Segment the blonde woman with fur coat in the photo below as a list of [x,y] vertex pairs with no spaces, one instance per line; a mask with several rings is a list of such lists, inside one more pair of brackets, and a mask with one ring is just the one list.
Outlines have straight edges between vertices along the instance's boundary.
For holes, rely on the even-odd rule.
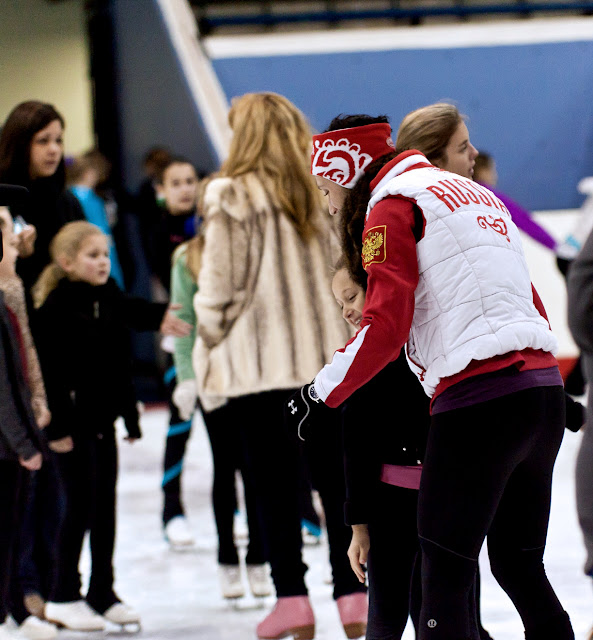
[[[227,161],[205,189],[202,206],[205,219],[205,244],[195,303],[199,336],[192,353],[200,397],[223,396],[229,399],[224,407],[212,411],[208,420],[237,421],[245,463],[256,490],[263,535],[278,600],[273,611],[258,625],[257,634],[261,640],[295,635],[302,640],[314,638],[315,622],[304,579],[307,566],[303,563],[299,503],[299,447],[283,424],[283,403],[319,369],[351,333],[336,307],[331,288],[331,268],[337,245],[329,217],[309,173],[311,129],[302,113],[285,98],[274,93],[251,93],[234,100],[228,119],[234,134]],[[365,589],[350,570],[347,557],[350,534],[343,522],[344,484],[339,419],[329,418],[326,430],[317,442],[307,443],[306,459],[323,503],[329,540],[335,597],[346,634],[359,633],[367,612]]]

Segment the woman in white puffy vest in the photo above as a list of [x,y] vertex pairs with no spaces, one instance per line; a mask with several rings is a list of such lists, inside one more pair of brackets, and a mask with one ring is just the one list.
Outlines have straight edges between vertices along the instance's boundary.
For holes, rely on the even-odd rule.
[[[397,356],[405,344],[409,363],[431,400],[431,425],[419,492],[418,527],[423,556],[419,640],[477,640],[468,599],[475,578],[479,553],[487,534],[492,572],[513,602],[523,620],[526,640],[568,640],[574,638],[570,621],[546,577],[543,562],[550,503],[552,471],[563,435],[565,416],[563,384],[554,354],[558,348],[536,291],[532,287],[518,231],[503,204],[491,192],[471,180],[436,167],[423,154],[401,142],[403,121],[395,153],[385,155],[385,148],[365,126],[315,135],[311,170],[320,189],[329,197],[331,211],[342,210],[346,234],[362,235],[362,265],[367,278],[367,296],[359,331],[306,386],[291,399],[287,415],[302,430],[323,405],[335,408]],[[464,121],[457,113],[458,150],[468,149],[469,137]],[[428,127],[433,122],[422,112],[407,116]],[[384,428],[397,428],[398,406],[393,406],[394,424]]]

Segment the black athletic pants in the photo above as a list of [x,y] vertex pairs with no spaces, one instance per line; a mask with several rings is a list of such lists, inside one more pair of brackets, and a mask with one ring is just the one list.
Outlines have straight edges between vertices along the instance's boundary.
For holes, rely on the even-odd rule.
[[114,576],[113,563],[116,523],[116,486],[118,467],[117,447],[113,425],[106,425],[104,434],[91,434],[75,439],[73,451],[57,455],[60,474],[66,491],[66,504],[65,515],[58,539],[56,575],[50,599],[55,602],[69,602],[81,599],[81,579],[79,564],[85,533],[90,532],[91,575],[86,599],[91,606],[101,614],[119,600],[113,590]]
[[12,614],[19,625],[30,615],[24,607],[23,594],[18,574],[20,539],[27,486],[30,474],[17,461],[7,460],[0,460],[0,610],[0,625],[8,614]]
[[[460,640],[476,638],[469,602],[480,550],[487,534],[491,568],[494,576],[513,602],[522,619],[528,637],[533,637],[532,630],[545,628],[546,621],[560,620],[565,614],[546,576],[543,564],[551,496],[552,470],[563,437],[565,420],[564,391],[561,386],[532,388],[468,407],[433,415],[422,475],[418,509],[418,528],[422,552],[422,599],[419,640]],[[567,620],[554,634],[554,640],[568,640],[575,638]]]
[[[299,446],[295,435],[284,426],[284,405],[295,389],[264,392],[231,399],[228,404],[229,418],[239,425],[244,458],[248,474],[255,486],[262,532],[277,597],[307,595],[304,575],[307,569],[302,557],[301,512],[299,497],[301,471]],[[349,565],[347,553],[352,531],[344,524],[343,507],[345,496],[343,465],[341,450],[341,425],[339,412],[335,412],[335,424],[330,420],[319,429],[319,439],[311,439],[305,448],[313,486],[319,493],[325,514],[334,584],[334,599],[350,593],[367,590],[357,580]]]
[[47,601],[54,581],[55,568],[57,564],[55,557],[59,532],[61,528],[65,510],[65,494],[58,466],[58,454],[47,450],[41,469],[30,474],[30,480],[28,484],[24,516],[20,539],[20,578],[24,595],[36,593]]
[[260,522],[258,516],[256,491],[251,477],[242,460],[240,432],[240,419],[233,412],[233,405],[230,403],[212,412],[202,414],[211,444],[213,476],[212,483],[212,503],[218,538],[218,564],[239,565],[239,557],[234,538],[234,517],[237,506],[236,483],[236,471],[240,470],[244,493],[244,497],[249,539],[245,561],[247,565],[263,564],[266,560]]
[[186,420],[181,419],[177,408],[172,401],[172,394],[177,382],[174,366],[167,370],[165,377],[165,383],[167,388],[168,406],[170,418],[165,445],[162,486],[163,492],[163,511],[162,515],[163,525],[167,524],[172,518],[184,515],[185,511],[181,496],[181,478],[187,443],[191,433],[192,419]]
[[[379,482],[373,502],[369,526],[370,548],[367,566],[369,587],[369,610],[366,640],[401,640],[409,615],[418,633],[421,601],[421,556],[417,528],[417,513],[418,491]],[[470,607],[475,608],[477,631],[481,640],[491,640],[490,634],[482,627],[480,607],[480,576],[478,571],[476,576],[475,591],[471,592]]]

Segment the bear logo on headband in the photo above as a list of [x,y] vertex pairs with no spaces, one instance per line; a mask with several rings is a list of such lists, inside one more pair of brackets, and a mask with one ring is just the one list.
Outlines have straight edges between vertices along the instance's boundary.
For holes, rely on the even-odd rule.
[[346,188],[352,188],[374,157],[369,154],[362,152],[359,144],[352,143],[346,138],[342,138],[336,141],[331,139],[319,140],[314,140],[314,147],[312,165],[312,173],[328,179]]

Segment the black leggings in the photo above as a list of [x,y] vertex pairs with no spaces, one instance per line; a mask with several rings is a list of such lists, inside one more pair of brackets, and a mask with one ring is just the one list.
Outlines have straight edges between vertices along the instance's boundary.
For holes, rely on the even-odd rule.
[[367,591],[357,580],[349,565],[347,551],[351,538],[351,531],[344,523],[343,506],[345,498],[343,463],[340,445],[341,439],[341,417],[339,412],[334,412],[321,429],[300,448],[295,434],[284,425],[283,407],[295,389],[270,391],[231,399],[225,407],[227,413],[225,419],[236,425],[239,431],[247,475],[255,488],[262,533],[277,597],[307,595],[307,588],[304,577],[307,569],[302,556],[301,512],[299,496],[302,476],[302,456],[306,459],[311,474],[312,486],[319,492],[325,515],[334,586],[333,599],[352,593]]
[[71,602],[81,599],[81,576],[79,564],[86,531],[90,532],[91,572],[86,600],[97,612],[102,613],[119,600],[113,589],[114,579],[113,559],[116,530],[116,487],[118,472],[118,453],[113,424],[104,426],[103,434],[88,434],[74,439],[74,447],[71,452],[58,454],[56,459],[65,490],[66,500],[65,514],[56,546],[56,564],[54,585],[50,593],[50,600],[58,603]]
[[417,594],[419,590],[419,571],[414,570],[420,554],[416,521],[418,490],[407,489],[378,482],[369,525],[370,549],[368,558],[369,606],[368,624],[366,634],[367,640],[400,640],[406,626],[409,614],[417,628],[419,597],[411,599],[412,590]]
[[172,400],[172,394],[177,383],[174,367],[170,367],[165,374],[165,382],[167,389],[169,415],[170,415],[164,453],[162,486],[164,499],[163,504],[162,521],[165,526],[172,518],[185,515],[185,511],[181,495],[181,478],[187,445],[191,433],[193,413],[189,420],[182,420],[176,407]]
[[[418,491],[378,482],[369,523],[370,549],[367,566],[369,587],[369,610],[366,640],[401,640],[409,615],[418,634],[421,599],[421,556],[417,528],[417,513]],[[471,590],[469,606],[476,612],[475,621],[480,640],[492,640],[481,624],[480,599],[480,575],[478,570],[476,575],[475,590]]]
[[29,615],[24,606],[23,600],[24,596],[18,576],[18,565],[21,529],[27,486],[31,475],[15,460],[0,459],[0,466],[0,541],[0,625],[9,613],[20,625]]
[[266,562],[263,537],[259,520],[256,491],[251,476],[242,460],[239,421],[232,411],[232,404],[230,403],[210,413],[204,413],[203,417],[210,441],[212,456],[212,503],[218,538],[218,564],[239,565],[239,555],[234,539],[234,517],[237,506],[236,481],[236,471],[240,471],[243,487],[249,539],[245,561],[247,565],[257,565]]
[[[422,599],[419,640],[459,640],[476,638],[475,624],[468,604],[477,566],[479,553],[487,533],[491,568],[494,576],[513,602],[522,619],[528,638],[532,630],[542,628],[548,620],[557,620],[565,614],[547,578],[542,561],[547,532],[551,495],[552,471],[564,432],[565,412],[563,387],[532,388],[464,408],[433,415],[423,469],[418,508],[418,528],[422,550]],[[568,623],[554,634],[555,640],[568,640],[575,637]]]

